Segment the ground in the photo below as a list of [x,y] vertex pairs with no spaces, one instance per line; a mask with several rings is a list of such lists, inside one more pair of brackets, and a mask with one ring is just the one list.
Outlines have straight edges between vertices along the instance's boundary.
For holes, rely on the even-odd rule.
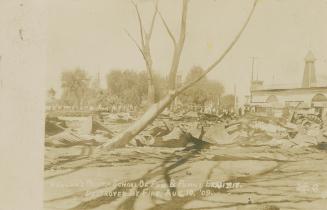
[[62,210],[66,209],[83,210],[89,209],[96,210],[141,210],[145,209],[156,210],[179,210],[183,209],[194,210],[210,210],[214,209],[229,210],[256,209],[311,210],[325,210],[327,205],[327,152],[313,147],[283,147],[264,144],[244,144],[237,143],[230,145],[219,145],[204,149],[196,147],[188,148],[138,147],[130,147],[107,151],[103,150],[97,151],[90,155],[81,155],[82,146],[74,146],[67,148],[58,148],[46,147],[44,194],[44,210]]

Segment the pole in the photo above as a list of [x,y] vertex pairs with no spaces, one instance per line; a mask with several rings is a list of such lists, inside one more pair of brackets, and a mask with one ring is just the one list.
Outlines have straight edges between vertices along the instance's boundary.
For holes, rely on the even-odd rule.
[[234,113],[238,112],[237,111],[237,99],[236,96],[237,98],[236,93],[236,84],[234,84]]
[[2,78],[1,71],[2,69],[1,68],[2,56],[0,56],[0,87],[1,89],[3,84],[2,83],[2,79],[1,76]]
[[[251,69],[252,73],[251,77],[250,92],[250,103],[252,103],[253,93],[252,95],[252,91],[253,87],[252,89],[252,84],[254,80],[254,70],[255,60],[259,58],[260,57],[253,57],[255,56],[249,58],[253,59],[252,60],[252,71]],[[257,73],[257,81],[258,79],[258,71]]]

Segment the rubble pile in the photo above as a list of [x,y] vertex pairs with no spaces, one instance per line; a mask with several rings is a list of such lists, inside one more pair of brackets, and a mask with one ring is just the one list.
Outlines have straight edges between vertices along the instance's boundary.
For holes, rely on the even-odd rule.
[[[234,208],[239,210],[254,209],[270,210],[287,209],[292,201],[297,204],[301,203],[304,195],[296,191],[297,185],[305,180],[322,183],[326,177],[321,167],[326,161],[324,152],[316,149],[327,149],[327,130],[324,121],[302,116],[300,120],[293,116],[289,118],[261,116],[251,113],[242,116],[205,114],[198,112],[172,112],[166,111],[140,133],[124,148],[119,148],[112,150],[100,150],[93,152],[95,147],[109,141],[129,126],[130,122],[109,119],[108,114],[99,114],[92,116],[91,129],[87,129],[87,133],[83,133],[82,124],[72,123],[70,118],[46,118],[46,145],[45,170],[48,195],[46,203],[50,209],[61,201],[57,197],[69,200],[72,209],[82,209],[88,204],[98,203],[102,196],[94,193],[95,197],[85,197],[81,192],[116,191],[108,185],[102,183],[119,183],[132,182],[139,179],[147,183],[154,180],[161,185],[159,190],[154,187],[146,189],[152,192],[169,190],[166,177],[178,183],[205,183],[205,185],[176,185],[176,192],[191,190],[196,194],[189,199],[179,198],[183,206],[187,206],[191,202],[199,202],[201,210],[205,197],[208,202],[214,200],[218,208],[224,208],[226,204],[226,199],[240,200]],[[68,184],[79,181],[81,177],[90,177],[98,182],[96,186],[84,184],[89,188],[56,188],[54,183],[64,180]],[[318,195],[309,194],[308,205],[312,205],[312,200],[320,202]],[[169,197],[162,197],[159,193],[158,198],[164,199],[169,208],[170,202]],[[151,197],[136,197],[139,203]],[[113,201],[105,209],[116,209]],[[227,188],[228,184],[233,184],[234,188]],[[201,195],[201,192],[211,192],[207,195]],[[270,196],[278,193],[284,196]],[[285,194],[289,202],[285,203]],[[70,195],[74,192],[74,200]]]
[[100,113],[100,118],[103,122],[103,123],[107,125],[111,123],[127,123],[131,122],[135,120],[134,117],[132,117],[130,113],[111,113],[104,112]]
[[[183,114],[178,113],[176,114],[166,112],[144,131],[139,134],[133,141],[133,145],[138,146],[152,146],[175,147],[184,147],[190,143],[201,144],[204,142],[210,145],[226,145],[230,144],[251,145],[276,147],[291,148],[314,146],[323,145],[327,137],[327,129],[323,129],[323,121],[315,116],[292,116],[287,119],[280,117],[269,117],[252,114],[240,117],[233,116],[206,114],[191,111]],[[164,132],[167,136],[158,135],[151,130],[160,130],[159,133]]]
[[87,147],[94,146],[99,146],[113,136],[114,134],[100,122],[96,120],[93,120],[93,116],[85,117],[70,117],[72,116],[66,117],[58,117],[46,118],[45,129],[45,146],[49,147],[60,148],[70,147],[77,146],[83,146]]
[[[183,112],[172,112],[165,110],[156,120],[130,142],[129,146],[140,146],[163,147],[173,148],[194,146],[195,145],[220,145],[239,144],[244,146],[251,145],[289,148],[306,147],[311,146],[322,148],[326,145],[327,131],[323,121],[315,116],[298,115],[294,114],[286,118],[280,117],[262,116],[251,113],[241,117],[234,114],[227,115],[225,114],[219,115],[203,113],[193,111]],[[65,147],[79,145],[100,145],[110,140],[118,133],[136,119],[131,113],[120,113],[116,114],[106,113],[99,113],[98,115],[86,117],[67,117],[47,118],[46,123],[46,146],[55,147]]]

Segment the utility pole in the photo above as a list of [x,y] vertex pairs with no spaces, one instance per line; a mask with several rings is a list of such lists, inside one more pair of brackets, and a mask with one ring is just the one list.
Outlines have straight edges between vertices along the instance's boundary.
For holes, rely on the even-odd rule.
[[[252,60],[251,76],[250,91],[250,103],[252,103],[252,97],[253,99],[252,90],[252,84],[254,80],[254,67],[256,59],[260,58],[258,57],[253,57],[255,56],[249,58],[253,59]],[[258,78],[258,74],[257,72],[257,76]]]
[[2,78],[1,71],[2,70],[1,67],[2,57],[0,54],[0,87],[1,89],[3,84],[2,83],[2,79],[1,76]]
[[234,113],[238,112],[237,111],[237,102],[236,89],[236,85],[234,82]]
[[272,80],[272,85],[275,85],[275,73],[273,71]]

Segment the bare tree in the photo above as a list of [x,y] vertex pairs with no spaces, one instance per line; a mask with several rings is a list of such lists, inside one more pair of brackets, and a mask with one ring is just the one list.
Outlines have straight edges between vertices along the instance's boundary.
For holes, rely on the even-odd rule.
[[135,122],[123,132],[116,136],[111,141],[104,144],[101,148],[109,149],[122,147],[124,146],[151,123],[152,123],[161,112],[172,103],[177,96],[187,89],[195,84],[207,75],[211,71],[220,64],[225,57],[235,45],[241,36],[243,32],[246,28],[250,20],[254,13],[258,0],[254,0],[252,8],[245,22],[233,40],[225,50],[220,57],[217,58],[210,66],[206,68],[202,75],[201,75],[196,79],[188,83],[177,89],[176,88],[176,77],[180,60],[181,54],[183,50],[186,34],[187,19],[187,15],[188,5],[190,0],[183,0],[182,14],[179,38],[177,42],[163,17],[160,13],[159,13],[166,29],[174,44],[174,52],[172,60],[169,76],[169,91],[167,95],[162,99],[158,102],[149,107],[147,111]]
[[175,90],[176,86],[176,78],[180,61],[181,56],[184,46],[186,35],[186,28],[187,24],[186,24],[188,8],[189,0],[183,0],[183,6],[181,22],[180,26],[180,30],[179,39],[177,40],[168,26],[167,22],[165,20],[160,12],[159,13],[159,14],[168,34],[170,37],[173,43],[174,47],[172,63],[170,68],[169,77],[169,89],[171,90]]
[[153,32],[155,20],[156,20],[157,12],[157,1],[154,13],[155,14],[153,14],[150,27],[148,31],[146,31],[139,11],[138,6],[135,2],[131,1],[134,6],[136,11],[139,24],[140,38],[142,39],[140,40],[141,44],[138,43],[131,35],[127,30],[126,32],[128,35],[133,41],[139,50],[145,62],[147,71],[148,89],[148,103],[152,105],[155,101],[155,92],[153,76],[153,64],[150,47],[150,43]]

